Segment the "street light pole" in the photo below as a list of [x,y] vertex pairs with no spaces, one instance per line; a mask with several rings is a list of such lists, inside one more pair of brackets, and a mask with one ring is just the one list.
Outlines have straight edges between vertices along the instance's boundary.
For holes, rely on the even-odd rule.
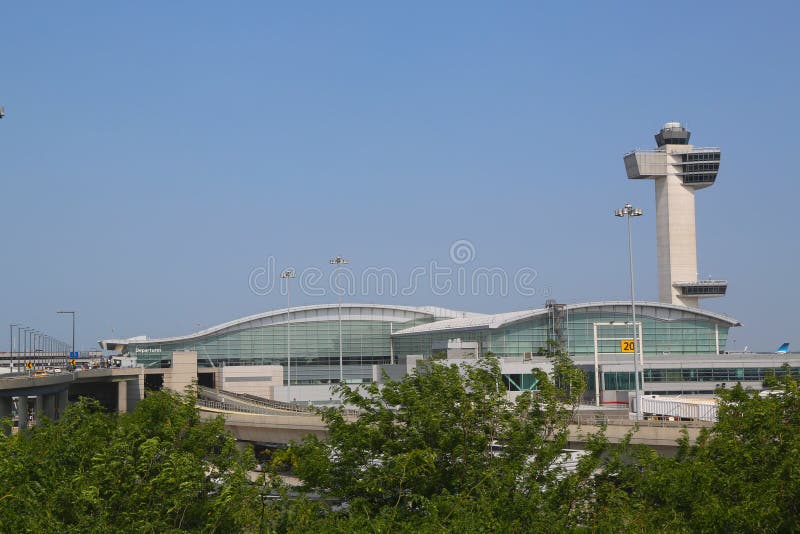
[[[20,349],[20,355],[17,359],[23,360],[26,358],[27,350],[27,341],[28,327],[18,327],[18,345]],[[20,331],[22,331],[23,338],[20,340]],[[22,367],[24,371],[25,366],[23,361]]]
[[286,280],[287,288],[287,350],[287,378],[288,388],[287,392],[289,401],[292,402],[291,389],[291,333],[290,329],[291,319],[290,315],[291,311],[290,286],[290,282],[292,278],[296,278],[296,271],[290,268],[283,271],[280,275],[281,278]]
[[10,372],[13,373],[13,328],[19,325],[15,324],[10,324],[10,347],[9,362]]
[[75,319],[76,311],[70,311],[58,310],[57,314],[72,314],[72,347],[70,357],[73,358],[77,358],[77,355],[73,354],[75,353]]
[[45,366],[45,361],[44,363],[45,357],[45,339],[46,335],[42,332],[38,332],[38,345],[37,352],[38,350],[37,360],[39,369],[43,369]]
[[[341,385],[344,381],[343,374],[343,356],[342,333],[342,318],[341,314],[342,296],[342,292],[339,292],[338,305],[339,338],[339,362],[340,378],[339,382]],[[350,262],[341,256],[337,256],[329,260],[330,264],[338,266],[344,265]],[[338,280],[339,270],[337,272],[337,282]]]
[[636,408],[636,420],[642,420],[642,412],[641,393],[639,375],[638,355],[641,354],[641,335],[637,336],[637,326],[636,320],[635,299],[634,268],[632,242],[631,217],[635,217],[643,215],[643,210],[638,208],[634,208],[629,202],[622,208],[615,210],[616,217],[627,217],[630,279],[631,307],[632,321],[634,340],[634,368]]
[[35,331],[32,327],[27,331],[28,337],[28,342],[26,346],[28,355],[27,359],[30,365],[30,369],[32,370],[35,364]]
[[34,371],[38,370],[39,362],[38,347],[40,343],[40,338],[41,332],[34,330],[33,333],[33,338],[32,349],[33,347],[32,355],[33,367]]
[[31,368],[32,372],[36,370],[37,358],[36,350],[38,331],[34,329],[31,329],[30,334],[30,344],[29,348]]

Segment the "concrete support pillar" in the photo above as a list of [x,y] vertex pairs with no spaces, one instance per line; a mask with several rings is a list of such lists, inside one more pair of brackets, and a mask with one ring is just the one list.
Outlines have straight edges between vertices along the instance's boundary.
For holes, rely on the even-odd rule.
[[172,357],[172,367],[165,370],[164,378],[165,376],[164,387],[174,392],[180,393],[184,393],[186,388],[197,382],[197,351],[174,351]]
[[43,414],[43,397],[40,395],[35,397],[34,402],[34,408],[33,419],[34,423],[40,422]]
[[[13,397],[0,397],[0,419],[5,418],[9,418],[12,416],[13,404]],[[11,429],[10,425],[5,432],[7,436],[11,434]]]
[[29,403],[27,396],[19,396],[17,402],[18,420],[18,424],[19,430],[23,430],[27,428],[29,423],[28,419]]
[[55,412],[56,398],[56,394],[48,394],[42,396],[42,416],[44,416],[51,420],[55,420],[56,416]]
[[67,388],[57,393],[56,406],[56,418],[59,419],[62,417],[67,408],[69,393]]
[[0,418],[9,417],[12,415],[13,401],[12,397],[0,397]]
[[131,383],[129,387],[134,387],[135,389],[134,395],[132,401],[129,406],[130,409],[135,409],[138,404],[144,397],[145,385],[144,378],[145,376],[143,372],[141,372],[138,377],[138,381]]
[[127,413],[127,381],[118,381],[117,384],[118,393],[117,398],[117,413]]

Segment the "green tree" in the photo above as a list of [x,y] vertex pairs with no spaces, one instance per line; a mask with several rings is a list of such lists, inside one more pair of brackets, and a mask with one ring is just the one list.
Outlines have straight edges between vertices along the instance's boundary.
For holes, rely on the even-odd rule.
[[598,497],[594,520],[604,526],[621,525],[644,531],[703,532],[793,532],[800,529],[800,395],[797,381],[785,370],[773,383],[778,393],[765,397],[739,386],[717,391],[720,398],[718,422],[705,432],[692,444],[686,436],[679,442],[678,454],[673,457],[662,457],[643,447],[628,452],[637,459],[632,463],[619,462],[608,471],[618,475],[606,480],[606,487],[596,490]]
[[[535,369],[539,391],[523,393],[514,403],[507,400],[498,361],[490,357],[468,366],[451,365],[445,361],[421,362],[416,371],[400,381],[389,381],[383,386],[337,387],[345,405],[359,409],[360,414],[356,419],[335,408],[322,412],[330,433],[324,441],[311,437],[292,447],[284,458],[291,458],[296,474],[305,482],[307,490],[342,499],[349,504],[345,511],[326,515],[327,526],[337,529],[356,529],[368,525],[380,531],[400,527],[416,530],[440,529],[462,530],[467,526],[494,525],[490,530],[529,531],[535,524],[547,529],[574,524],[585,512],[573,502],[584,501],[584,485],[575,482],[576,477],[590,478],[591,468],[569,477],[558,468],[559,458],[567,439],[567,427],[582,392],[583,375],[561,351],[555,351],[552,376]],[[500,443],[503,452],[492,449]]]
[[246,477],[246,469],[252,466],[252,456],[238,451],[231,435],[225,431],[222,419],[203,421],[198,415],[193,395],[176,395],[160,392],[151,394],[131,413],[118,416],[104,412],[97,402],[85,399],[68,407],[62,419],[56,422],[45,421],[28,431],[9,437],[0,438],[0,532],[169,532],[186,531],[221,532],[242,531],[257,523],[261,503],[257,491]]

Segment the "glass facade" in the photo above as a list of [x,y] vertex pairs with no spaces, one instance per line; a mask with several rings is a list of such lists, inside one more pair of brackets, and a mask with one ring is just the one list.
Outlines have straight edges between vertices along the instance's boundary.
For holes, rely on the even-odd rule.
[[[289,334],[285,323],[237,331],[203,339],[159,344],[157,353],[151,350],[143,354],[137,354],[138,362],[151,366],[162,360],[171,358],[172,352],[185,350],[196,351],[198,355],[198,365],[209,367],[223,365],[286,365],[288,354],[287,343]],[[342,354],[347,363],[369,364],[390,363],[390,335],[391,323],[379,321],[342,321]],[[295,364],[339,364],[339,325],[338,321],[299,322],[291,326],[291,356]]]
[[[642,323],[642,347],[644,355],[693,354],[717,354],[717,341],[720,351],[724,350],[729,327],[718,323],[707,317],[699,316],[674,319],[664,319],[637,312],[637,321]],[[566,345],[569,353],[575,355],[594,355],[594,343],[593,322],[622,322],[629,321],[630,313],[600,311],[578,311],[570,314],[568,326],[568,337]],[[616,326],[598,327],[598,338],[612,338],[598,343],[600,353],[620,353],[618,337],[634,338],[632,326]]]
[[688,185],[693,184],[713,184],[716,179],[717,174],[705,173],[701,173],[697,174],[686,174],[681,176],[683,183]]
[[[623,371],[602,372],[601,384],[604,386],[602,390],[615,390],[630,391],[635,389],[634,373]],[[595,376],[594,372],[586,371],[587,385],[587,391],[592,393],[595,389]]]
[[[170,339],[128,343],[128,352],[146,367],[170,367],[174,351],[196,351],[199,367],[217,367],[225,365],[280,365],[287,369],[289,356],[288,342],[291,335],[292,383],[323,384],[340,381],[340,323],[338,319],[338,309],[335,305],[292,312],[291,325],[287,326],[286,313],[276,313],[266,318],[254,319],[217,332]],[[392,357],[391,332],[403,328],[407,328],[436,320],[436,314],[397,308],[347,306],[343,309],[341,325],[341,348],[344,379],[349,382],[372,381],[372,366],[376,364],[390,364]]]
[[[494,316],[456,312],[437,308],[418,308],[347,304],[342,310],[341,332],[342,366],[340,371],[338,309],[336,305],[313,306],[291,311],[291,356],[293,384],[325,384],[339,382],[340,374],[348,383],[372,382],[374,365],[405,362],[407,356],[447,357],[440,353],[450,340],[459,339],[463,342],[478,342],[481,356],[492,353],[502,358],[521,358],[525,361],[547,348],[549,340],[558,340],[576,362],[593,361],[596,342],[599,354],[621,354],[620,340],[633,338],[630,321],[630,306],[623,303],[597,303],[582,305],[554,305],[545,309]],[[199,367],[247,365],[279,365],[284,367],[284,384],[288,373],[288,332],[286,312],[281,310],[228,323],[190,336],[143,341],[132,339],[127,342],[127,352],[147,368],[170,367],[174,351],[196,351]],[[637,306],[637,319],[643,327],[642,346],[645,355],[669,359],[669,355],[711,355],[724,350],[729,327],[737,323],[715,315],[674,306],[644,303]],[[604,373],[605,389],[633,389],[631,372]],[[507,388],[518,391],[536,388],[533,376],[507,374],[503,377]],[[657,381],[661,371],[670,375],[674,373],[651,368],[645,378],[648,383]],[[734,376],[717,377],[720,371],[714,369],[709,380],[733,382]],[[706,376],[698,368],[693,376]]]
[[[683,368],[649,368],[640,373],[640,378],[643,378],[643,390],[648,393],[669,394],[708,393],[722,385],[732,386],[740,382],[761,382],[769,376],[781,376],[787,372],[781,367],[746,367],[740,366],[705,368],[687,366]],[[601,373],[601,389],[609,391],[613,390],[630,391],[635,389],[633,372],[625,371],[607,371]],[[595,391],[595,376],[592,370],[586,369],[587,385],[587,392]],[[800,378],[800,367],[793,367],[788,370],[795,378]],[[680,384],[680,390],[673,389]]]
[[681,172],[679,173],[684,184],[696,184],[709,185],[715,182],[720,163],[720,152],[716,151],[701,151],[682,154]]
[[[786,372],[781,368],[767,367],[723,367],[721,368],[695,368],[673,369],[645,369],[644,376],[645,382],[711,382],[732,384],[743,381],[762,381],[769,376],[780,376]],[[791,375],[800,377],[800,368],[791,368]]]
[[503,374],[502,379],[507,391],[532,391],[537,389],[538,381],[533,374],[518,374]]
[[[412,354],[431,355],[433,344],[457,338],[463,341],[476,341],[480,343],[481,353],[491,352],[500,357],[525,357],[547,348],[548,339],[559,339],[568,353],[574,357],[595,356],[594,323],[618,323],[613,325],[598,326],[598,352],[610,354],[620,352],[620,339],[633,338],[633,328],[625,322],[630,321],[630,306],[609,305],[601,306],[577,307],[560,312],[563,316],[558,320],[553,312],[545,313],[495,330],[489,328],[439,331],[409,335],[397,334],[394,341],[395,353],[402,356]],[[686,354],[714,354],[725,349],[729,325],[706,316],[689,312],[664,313],[655,306],[637,306],[637,322],[642,323],[642,347],[645,355]]]
[[711,161],[715,161],[718,163],[721,158],[721,151],[695,151],[683,154],[682,155],[682,161],[685,162]]
[[682,295],[692,296],[701,295],[724,295],[727,289],[727,285],[721,284],[699,284],[695,285],[686,285],[680,287]]
[[547,317],[543,316],[521,323],[515,324],[503,329],[487,329],[454,330],[408,335],[399,335],[394,337],[394,352],[401,357],[409,355],[419,355],[430,356],[433,352],[433,345],[445,343],[449,340],[457,338],[463,341],[479,343],[481,355],[485,355],[490,352],[499,357],[521,356],[525,353],[536,353],[539,349],[547,346],[547,340],[551,338]]

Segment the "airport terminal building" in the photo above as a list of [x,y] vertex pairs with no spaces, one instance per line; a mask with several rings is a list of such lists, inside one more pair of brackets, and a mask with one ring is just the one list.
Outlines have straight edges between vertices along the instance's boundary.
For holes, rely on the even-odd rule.
[[[270,311],[230,322],[189,335],[158,339],[137,338],[100,340],[102,349],[133,357],[151,374],[173,367],[177,359],[224,388],[261,378],[271,384],[264,393],[279,400],[327,400],[331,383],[379,383],[385,373],[395,379],[412,370],[419,359],[469,360],[494,355],[501,359],[505,384],[509,392],[537,388],[531,369],[548,370],[550,341],[557,342],[586,373],[590,385],[586,400],[599,404],[628,403],[628,392],[634,389],[635,367],[646,394],[712,394],[716,388],[738,383],[758,389],[768,374],[785,372],[784,363],[795,373],[800,369],[800,354],[730,354],[725,350],[730,328],[741,325],[736,319],[699,308],[701,299],[726,295],[727,280],[698,280],[695,226],[695,193],[716,184],[722,151],[715,147],[695,147],[689,144],[690,132],[679,123],[669,122],[655,135],[656,149],[632,151],[622,157],[629,180],[654,182],[660,302],[636,302],[634,316],[631,302],[611,301],[564,305],[550,300],[541,308],[497,314],[475,313],[428,306],[420,307],[366,304],[325,304]],[[642,215],[643,211],[628,204],[614,215],[629,218]],[[240,371],[237,376],[217,370],[251,367],[250,378]],[[181,360],[190,353],[192,362]]]
[[[622,351],[625,340],[633,339],[630,302],[614,301],[567,305],[549,301],[544,308],[497,314],[472,313],[435,307],[416,307],[367,304],[327,304],[276,310],[232,321],[188,335],[157,339],[138,338],[101,340],[101,348],[132,357],[151,374],[172,367],[173,353],[188,351],[196,353],[198,371],[219,377],[222,370],[250,368],[257,376],[266,376],[263,368],[279,369],[269,388],[269,396],[281,400],[327,400],[330,385],[343,381],[352,384],[380,381],[384,370],[395,378],[412,369],[418,359],[470,360],[495,354],[502,361],[505,385],[510,392],[536,388],[532,368],[548,369],[549,340],[557,341],[586,372],[589,384],[586,401],[607,404],[625,402],[628,391],[634,390],[633,354]],[[800,370],[800,364],[793,355],[729,354],[725,350],[730,328],[740,325],[735,319],[717,313],[670,304],[643,302],[636,304],[637,322],[641,329],[640,368],[645,392],[656,394],[711,394],[719,385],[739,383],[758,388],[765,377],[787,363]],[[247,380],[240,375],[229,380]]]

